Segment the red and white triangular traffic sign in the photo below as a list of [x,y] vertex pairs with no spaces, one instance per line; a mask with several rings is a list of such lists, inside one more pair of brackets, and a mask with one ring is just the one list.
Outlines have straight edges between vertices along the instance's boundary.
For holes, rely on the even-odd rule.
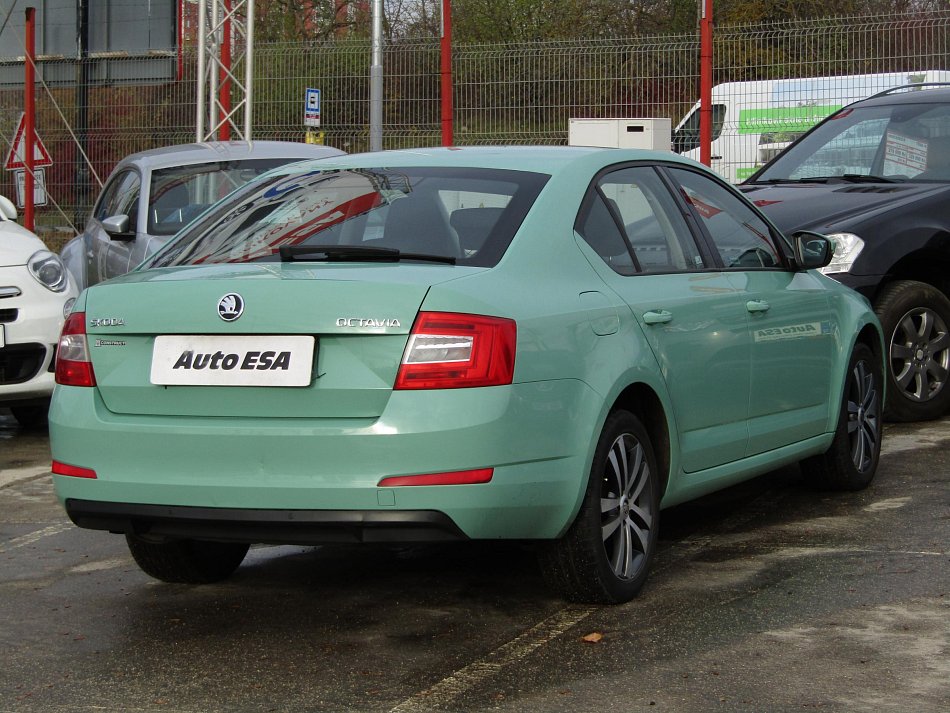
[[[25,170],[25,113],[21,113],[12,145],[6,159],[4,166],[5,170]],[[49,166],[53,163],[49,153],[39,136],[34,130],[35,139],[33,152],[34,168]]]

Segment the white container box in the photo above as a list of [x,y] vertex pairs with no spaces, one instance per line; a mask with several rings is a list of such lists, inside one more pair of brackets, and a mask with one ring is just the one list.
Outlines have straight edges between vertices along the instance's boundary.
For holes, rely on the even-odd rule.
[[610,118],[602,119],[570,118],[569,123],[569,145],[621,148],[630,148],[667,151],[671,150],[672,122],[667,118]]

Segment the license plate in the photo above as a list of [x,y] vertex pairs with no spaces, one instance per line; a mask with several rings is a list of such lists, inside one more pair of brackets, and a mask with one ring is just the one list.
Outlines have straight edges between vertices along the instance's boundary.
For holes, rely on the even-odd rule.
[[156,385],[229,386],[267,386],[296,387],[307,386],[311,383],[315,338],[311,336],[268,336],[163,335],[155,338],[152,357],[150,381]]

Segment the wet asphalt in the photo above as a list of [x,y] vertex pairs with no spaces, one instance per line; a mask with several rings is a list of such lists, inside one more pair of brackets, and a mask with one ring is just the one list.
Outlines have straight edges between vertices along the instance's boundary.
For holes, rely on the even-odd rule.
[[0,411],[0,712],[13,711],[370,711],[410,713],[421,711],[950,711],[950,421],[888,426],[880,469],[872,486],[861,493],[833,494],[809,491],[793,466],[664,513],[653,574],[638,599],[615,608],[568,605],[544,588],[530,545],[505,543],[401,547],[257,547],[226,583],[194,587],[155,582],[136,569],[121,537],[73,527],[51,493],[47,434],[22,432],[7,411]]

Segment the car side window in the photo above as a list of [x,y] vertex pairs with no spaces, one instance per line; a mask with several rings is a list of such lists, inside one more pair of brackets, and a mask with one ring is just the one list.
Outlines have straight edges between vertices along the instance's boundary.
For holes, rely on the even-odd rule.
[[600,188],[610,204],[615,207],[623,224],[625,233],[642,272],[675,272],[700,269],[706,266],[691,232],[667,187],[654,169],[646,166],[630,167],[606,175],[600,182]]
[[115,176],[103,189],[94,212],[94,217],[100,221],[115,214],[109,212],[115,201],[119,186],[124,178],[128,176],[129,172],[124,172]]
[[598,188],[606,203],[619,219],[628,242],[641,272],[671,272],[692,270],[706,267],[690,230],[667,187],[652,167],[630,167],[604,175],[598,183]]
[[637,271],[624,237],[600,190],[593,190],[587,206],[577,223],[576,230],[607,265],[620,274],[625,275],[635,274]]
[[95,213],[95,218],[100,221],[113,216],[123,214],[128,215],[130,220],[130,229],[135,230],[139,195],[141,186],[141,180],[137,172],[128,169],[114,177],[105,188]]
[[[700,144],[700,111],[697,107],[674,133],[672,138],[673,150],[678,153],[684,153],[699,148]],[[724,125],[727,108],[726,104],[712,104],[712,141],[717,140],[721,136]]]
[[699,221],[704,225],[725,268],[771,268],[782,267],[781,258],[773,243],[769,226],[755,211],[741,199],[716,182],[696,172],[684,169],[670,168],[669,172],[681,188],[683,198],[687,202]]

